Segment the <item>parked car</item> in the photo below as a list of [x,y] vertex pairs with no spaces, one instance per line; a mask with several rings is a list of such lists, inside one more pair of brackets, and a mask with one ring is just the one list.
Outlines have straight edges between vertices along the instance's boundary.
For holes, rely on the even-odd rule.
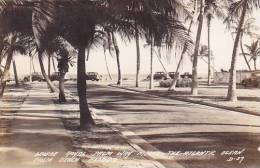
[[[44,77],[39,73],[37,72],[33,72],[32,75],[32,81],[40,81],[38,82],[43,81],[44,81]],[[30,75],[26,76],[25,76],[23,80],[26,82],[30,81]]]
[[86,75],[86,80],[98,81],[102,79],[102,76],[100,75],[96,72],[87,72]]
[[169,77],[172,79],[175,77],[175,72],[168,72]]
[[188,73],[190,72],[186,72],[182,74],[179,76],[182,78],[192,78],[192,74]]
[[54,80],[59,81],[59,72],[55,72],[50,75],[50,80],[52,81],[56,81]]
[[[164,72],[157,72],[153,75],[153,79],[156,80],[163,80],[167,79],[167,74]],[[148,74],[147,79],[150,79],[150,75],[149,76]]]
[[250,77],[242,80],[241,84],[245,87],[249,86],[254,87],[259,87],[260,83],[260,73],[252,73]]

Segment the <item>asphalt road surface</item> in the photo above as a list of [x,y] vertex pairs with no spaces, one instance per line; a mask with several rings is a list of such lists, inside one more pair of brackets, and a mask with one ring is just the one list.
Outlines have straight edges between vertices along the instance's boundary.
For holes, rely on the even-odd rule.
[[[138,93],[96,84],[88,84],[88,101],[94,108],[101,112],[100,115],[104,115],[111,118],[110,124],[116,126],[120,125],[125,129],[129,130],[142,139],[146,140],[147,143],[138,143],[139,146],[148,152],[151,150],[157,150],[166,154],[168,159],[158,157],[158,161],[162,163],[165,167],[174,167],[172,163],[176,162],[184,168],[260,168],[260,117],[252,115],[226,110],[195,104],[162,98],[155,97]],[[76,84],[67,84],[67,88],[76,95]],[[155,147],[150,149],[149,145]]]

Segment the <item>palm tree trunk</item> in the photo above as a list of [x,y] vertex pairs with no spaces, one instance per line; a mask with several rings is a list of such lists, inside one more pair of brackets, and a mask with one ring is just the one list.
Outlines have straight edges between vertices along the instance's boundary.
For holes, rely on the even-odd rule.
[[3,43],[4,37],[1,33],[0,36],[0,65],[1,65],[3,58],[3,52],[4,44]]
[[119,48],[115,37],[114,34],[114,32],[110,33],[112,34],[112,39],[116,54],[117,63],[118,73],[118,78],[117,85],[121,85],[122,83],[122,78],[121,69],[119,55],[120,51],[119,53]]
[[249,63],[246,57],[246,55],[243,48],[243,32],[241,32],[240,46],[242,54],[248,67],[249,71],[251,71],[251,68]]
[[16,64],[14,58],[13,60],[13,68],[15,80],[16,86],[17,88],[19,86],[19,82],[17,72]]
[[187,50],[187,45],[185,44],[181,54],[181,56],[176,69],[174,77],[168,90],[168,91],[172,91],[173,89],[173,92],[176,88],[176,85],[178,80],[180,76],[179,70],[180,68],[180,66],[183,60],[185,54]]
[[257,58],[253,59],[254,63],[254,67],[255,71],[257,70],[256,59]]
[[208,14],[207,18],[208,24],[208,80],[207,82],[209,87],[211,83],[211,52],[210,39],[211,41],[210,36],[211,22],[211,14]]
[[90,47],[88,45],[87,50],[87,56],[86,60],[89,61],[90,53]]
[[42,51],[38,51],[38,56],[40,67],[42,74],[46,81],[51,91],[51,92],[55,92],[57,89],[56,88],[50,80],[45,71],[44,66],[42,60]]
[[149,89],[153,89],[154,85],[153,74],[153,38],[151,38],[151,42],[150,57],[150,78]]
[[[187,50],[187,43],[185,43],[182,51],[181,56],[178,63],[175,73],[174,77],[168,90],[168,91],[172,91],[173,89],[173,92],[176,88],[176,85],[178,80],[180,76],[179,70],[180,68],[181,63],[183,62],[184,56]],[[192,24],[193,26],[193,18],[190,22],[189,28],[188,31],[188,35],[190,35]],[[194,10],[196,10],[195,7],[196,9],[196,4],[194,1]]]
[[192,75],[192,83],[191,94],[196,96],[197,94],[198,96],[198,76],[197,69],[198,59],[198,55],[200,44],[201,35],[203,23],[203,19],[204,9],[205,0],[201,0],[199,18],[199,23],[197,31],[195,47],[193,57]]
[[31,62],[32,60],[32,66],[34,74],[36,72],[34,63],[33,58],[34,57],[30,57],[32,58]]
[[57,72],[56,69],[54,58],[54,56],[52,56],[52,63],[54,71],[55,72]]
[[86,93],[86,89],[87,85],[86,84],[86,80],[85,75],[86,77],[85,56],[85,51],[86,47],[85,46],[81,46],[78,50],[77,70],[77,88],[79,99],[80,117],[80,125],[81,129],[89,128],[95,124],[90,112],[87,101]]
[[105,61],[107,73],[108,73],[110,80],[112,80],[111,74],[109,68],[107,60],[107,56],[104,50]]
[[60,74],[59,83],[59,102],[62,103],[66,102],[66,99],[64,89],[65,74],[65,73],[60,72],[59,76]]
[[242,30],[242,29],[244,22],[246,13],[247,5],[247,1],[244,1],[241,17],[239,22],[238,29],[235,40],[233,50],[231,64],[230,72],[229,83],[227,98],[228,101],[237,101],[236,86],[236,68],[237,52],[238,48],[239,40]]
[[139,87],[139,83],[140,69],[140,49],[139,38],[139,34],[138,29],[136,23],[135,25],[135,33],[136,49],[137,58],[136,75],[136,87]]
[[50,71],[51,66],[50,63],[51,65],[51,60],[50,59],[51,55],[48,55],[48,76],[50,79],[50,73],[51,69]]
[[1,97],[3,96],[6,85],[6,83],[8,76],[9,72],[12,59],[13,53],[12,49],[9,49],[8,54],[6,61],[5,67],[4,69],[3,76],[1,78],[1,86],[0,97]]

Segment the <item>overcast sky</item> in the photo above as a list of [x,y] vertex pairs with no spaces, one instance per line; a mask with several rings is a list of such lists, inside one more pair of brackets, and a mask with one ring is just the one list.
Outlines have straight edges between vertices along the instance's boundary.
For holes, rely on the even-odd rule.
[[[227,30],[225,25],[220,21],[215,18],[212,22],[211,45],[213,52],[215,60],[215,69],[219,71],[222,68],[227,70],[230,68],[230,64],[233,45],[233,42],[230,31]],[[133,42],[125,44],[124,42],[119,41],[120,53],[120,58],[122,70],[122,74],[135,74],[136,70],[136,52],[135,43]],[[87,64],[87,71],[94,71],[98,72],[102,74],[106,74],[106,70],[103,51],[102,48],[91,50],[89,62],[88,60]],[[149,47],[144,47],[144,41],[142,41],[140,47],[141,45],[141,74],[148,74],[149,72],[150,58]],[[24,56],[16,56],[15,58],[17,62],[17,67],[20,75],[29,74],[29,59]],[[166,67],[167,71],[175,71],[178,57],[173,56],[171,62],[168,64],[166,58],[162,60]],[[108,62],[110,69],[111,73],[116,74],[117,72],[116,59],[107,54]],[[187,56],[183,65],[181,69],[183,73],[184,72],[191,72],[192,65],[189,58]],[[200,74],[207,74],[207,65],[204,61],[200,60],[198,65]],[[204,24],[201,43],[203,44],[207,44],[207,32],[206,21]],[[246,65],[242,56],[239,56],[238,61],[238,69],[246,69]],[[163,71],[163,69],[159,62],[155,56],[154,61],[154,67],[155,71]],[[256,25],[260,26],[260,12],[258,12],[253,15],[256,19]],[[36,70],[40,72],[37,58],[35,58],[34,62],[36,66]],[[77,69],[75,67],[70,69],[70,73],[75,74]],[[194,26],[193,34],[195,34],[197,27]],[[260,68],[260,64],[258,60],[258,64]],[[245,42],[250,42],[245,40]]]

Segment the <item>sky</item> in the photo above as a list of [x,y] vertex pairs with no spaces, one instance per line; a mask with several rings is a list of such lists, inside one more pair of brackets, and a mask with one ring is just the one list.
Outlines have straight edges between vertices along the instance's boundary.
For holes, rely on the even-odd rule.
[[[223,24],[223,22],[213,18],[211,32],[211,47],[213,51],[214,59],[214,66],[217,71],[220,71],[221,68],[228,70],[230,67],[231,58],[233,46],[233,40],[230,31],[226,29],[226,25]],[[136,52],[135,41],[126,43],[121,41],[119,37],[118,41],[120,52],[120,58],[121,64],[122,74],[136,74]],[[90,51],[90,59],[86,64],[86,68],[88,72],[93,71],[97,72],[101,74],[107,74],[103,50],[102,48],[97,48]],[[145,42],[141,40],[140,49],[141,47],[141,74],[149,74],[150,64],[150,52],[149,47],[144,47]],[[29,74],[30,66],[28,57],[17,55],[16,54],[15,59],[17,63],[17,67],[19,76],[23,76]],[[172,58],[170,62],[163,58],[162,61],[168,72],[175,71],[179,57],[175,57],[173,52]],[[110,72],[113,74],[117,74],[117,69],[116,58],[110,56],[107,52],[107,58]],[[181,72],[191,72],[192,64],[189,57],[187,55],[181,67]],[[207,73],[207,64],[200,58],[198,65],[198,73],[203,75]],[[204,23],[201,41],[201,44],[207,44],[207,33],[206,20]],[[242,56],[239,56],[238,59],[237,69],[245,69],[247,68],[244,60]],[[154,71],[164,71],[161,65],[156,57],[154,57]],[[252,16],[256,19],[255,24],[260,27],[260,12],[255,12]],[[35,57],[34,62],[36,69],[36,71],[40,72],[39,64],[37,58]],[[68,70],[70,74],[76,74],[76,67],[72,67]],[[194,26],[193,31],[193,36],[195,36],[197,26]],[[244,42],[250,44],[251,40],[246,38]],[[47,69],[47,62],[45,58],[45,66]],[[260,62],[258,62],[259,67],[260,66]],[[259,32],[260,35],[260,29]],[[12,76],[12,70],[11,73]]]

